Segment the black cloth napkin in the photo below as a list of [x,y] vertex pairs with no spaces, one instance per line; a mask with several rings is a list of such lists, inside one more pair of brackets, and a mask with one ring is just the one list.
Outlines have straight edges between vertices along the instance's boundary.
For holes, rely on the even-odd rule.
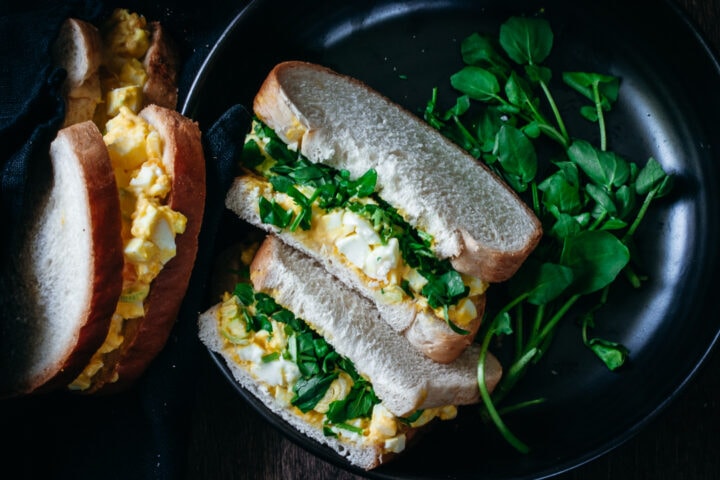
[[[137,384],[127,392],[104,396],[85,396],[62,392],[2,401],[0,405],[0,439],[5,446],[0,454],[4,471],[19,472],[17,478],[92,479],[160,479],[193,478],[186,470],[186,446],[196,392],[197,364],[207,356],[197,337],[197,314],[206,305],[205,288],[213,259],[216,233],[224,212],[224,195],[233,177],[234,169],[251,117],[242,106],[233,106],[210,126],[201,124],[207,169],[207,194],[205,216],[199,242],[199,253],[177,323],[164,349]],[[65,114],[60,88],[65,73],[50,64],[49,49],[63,20],[71,15],[96,23],[117,6],[143,13],[149,20],[160,20],[177,43],[182,61],[179,79],[179,109],[207,54],[229,21],[246,2],[207,1],[203,2],[108,2],[75,0],[70,2],[32,1],[0,6],[0,118],[0,206],[4,228],[2,252],[8,251],[6,243],[22,226],[29,169],[49,164],[47,152]]]

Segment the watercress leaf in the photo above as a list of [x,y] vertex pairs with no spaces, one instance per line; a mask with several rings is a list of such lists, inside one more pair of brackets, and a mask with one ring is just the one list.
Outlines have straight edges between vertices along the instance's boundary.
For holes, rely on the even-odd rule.
[[538,64],[544,61],[551,51],[553,42],[553,33],[547,20],[539,18],[511,17],[501,25],[499,36],[500,44],[511,59],[519,64]]
[[573,282],[573,270],[568,267],[554,263],[548,262],[541,263],[535,261],[529,262],[523,268],[521,276],[517,276],[517,280],[512,285],[513,292],[516,296],[519,292],[528,292],[527,302],[534,305],[544,305],[559,297]]
[[589,177],[591,181],[608,189],[622,185],[629,179],[630,173],[628,162],[618,155],[612,152],[607,152],[599,150],[585,140],[575,140],[567,150],[567,154],[570,160],[579,166],[582,171]]
[[578,294],[588,294],[603,288],[613,282],[618,273],[628,264],[630,256],[628,249],[618,238],[609,232],[599,230],[597,231],[584,231],[575,236],[565,238],[560,260],[562,265],[572,268],[574,273],[573,291]]
[[624,346],[618,343],[598,338],[591,338],[586,344],[605,365],[609,369],[612,371],[616,370],[624,364],[629,355],[629,350]]
[[506,312],[502,312],[494,318],[492,326],[493,334],[498,335],[511,335],[513,332],[510,313]]
[[461,54],[464,62],[468,65],[482,66],[487,68],[491,67],[499,71],[503,71],[509,68],[506,61],[499,52],[497,43],[491,38],[477,33],[473,33],[464,39],[461,45]]
[[637,197],[635,188],[633,188],[627,185],[622,185],[615,193],[615,203],[618,208],[617,217],[623,220],[633,213],[636,203],[636,199]]
[[541,131],[540,127],[539,122],[533,120],[521,128],[522,132],[527,136],[532,139],[537,139],[541,135]]
[[460,116],[464,114],[469,109],[471,104],[468,95],[460,95],[456,100],[455,105],[448,110],[443,116],[443,120],[448,120],[454,116]]
[[496,109],[492,107],[485,110],[481,115],[478,121],[476,131],[476,135],[481,146],[481,150],[486,153],[490,153],[494,148],[496,136],[498,132],[504,123],[501,118],[501,114]]
[[274,190],[278,192],[285,193],[294,188],[295,182],[291,179],[287,177],[279,175],[276,175],[269,178],[269,180]]
[[293,215],[292,210],[286,210],[281,206],[274,201],[276,200],[269,201],[262,196],[259,201],[259,214],[262,222],[276,226],[280,228],[286,228],[291,222]]
[[559,239],[563,239],[567,237],[577,235],[582,230],[583,226],[576,217],[563,213],[559,213],[556,217],[556,221],[550,229],[548,233],[552,236]]
[[619,89],[619,79],[616,77],[597,73],[579,72],[563,72],[562,78],[566,84],[587,98],[594,103],[595,101],[593,87],[597,85],[599,92],[601,106],[606,111],[610,109],[612,104],[617,100]]
[[248,283],[239,283],[235,285],[233,293],[239,300],[242,305],[249,306],[254,303],[255,297],[254,291],[252,285]]
[[635,185],[636,192],[640,195],[645,195],[662,183],[664,179],[668,176],[658,161],[651,156],[645,166],[639,171]]
[[241,161],[242,165],[248,168],[253,168],[261,164],[265,159],[261,149],[255,140],[251,139],[244,144],[241,156]]
[[601,229],[602,230],[610,231],[615,230],[619,230],[627,227],[627,222],[624,221],[618,218],[613,217],[608,220],[602,224]]
[[517,73],[513,71],[505,84],[505,93],[507,98],[510,103],[518,107],[522,110],[527,110],[527,105],[533,102],[533,97],[529,86]]
[[568,181],[567,174],[562,170],[558,170],[557,172],[548,177],[539,184],[538,189],[543,192],[542,201],[546,207],[555,206],[559,212],[566,213],[572,215],[579,213],[583,207],[579,187],[576,183]]
[[597,109],[593,106],[585,105],[580,108],[580,112],[583,117],[587,120],[591,122],[597,122],[599,117],[598,116]]
[[537,155],[534,146],[529,138],[520,130],[515,127],[508,125],[503,125],[497,133],[495,147],[493,153],[497,155],[500,163],[504,171],[511,177],[515,177],[521,184],[526,184],[533,180],[537,172]]
[[450,80],[453,87],[470,98],[478,101],[487,102],[497,98],[497,95],[500,90],[500,85],[495,75],[486,69],[474,66],[468,66],[451,76]]
[[527,65],[524,67],[527,76],[530,81],[534,83],[543,83],[548,84],[552,77],[552,72],[550,68],[539,65]]
[[587,184],[585,189],[588,194],[597,204],[600,208],[611,215],[615,215],[617,213],[617,209],[611,195],[603,188],[594,184]]
[[370,169],[356,180],[352,185],[351,194],[361,198],[369,196],[375,191],[377,180],[377,173],[375,169]]
[[313,409],[323,397],[330,385],[338,375],[335,371],[334,373],[325,375],[315,375],[308,379],[299,379],[292,388],[295,394],[291,401],[292,405],[297,406],[304,414]]

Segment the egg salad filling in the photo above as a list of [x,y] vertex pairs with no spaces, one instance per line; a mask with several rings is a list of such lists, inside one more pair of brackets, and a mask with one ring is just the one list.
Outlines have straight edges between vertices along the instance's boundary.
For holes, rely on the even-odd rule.
[[464,328],[478,316],[473,298],[484,293],[489,285],[480,279],[456,272],[448,260],[439,260],[432,251],[432,237],[408,224],[399,212],[380,198],[375,192],[376,174],[372,169],[359,178],[351,179],[349,173],[311,162],[281,141],[271,129],[256,119],[246,139],[242,157],[243,166],[258,174],[257,185],[262,195],[258,205],[261,221],[291,232],[312,249],[336,254],[374,289],[378,298],[387,302],[413,301],[419,310],[430,310],[458,333],[468,333]]
[[369,382],[357,372],[352,362],[341,356],[303,321],[276,303],[270,295],[254,291],[250,284],[238,283],[233,293],[225,293],[217,316],[218,328],[224,340],[223,349],[227,356],[257,381],[263,390],[296,415],[317,428],[321,428],[325,435],[361,445],[366,444],[382,445],[385,452],[401,452],[405,447],[407,430],[421,426],[436,418],[444,420],[455,418],[458,409],[454,406],[419,410],[406,417],[396,417],[382,405]]
[[117,115],[107,122],[104,138],[114,170],[120,197],[124,262],[122,293],[111,321],[111,327],[103,345],[95,354],[85,369],[69,387],[73,389],[83,390],[89,388],[93,376],[102,368],[104,355],[117,349],[123,342],[122,334],[124,322],[128,319],[142,317],[145,313],[144,303],[150,291],[150,285],[170,259],[176,255],[176,235],[181,234],[185,231],[187,220],[183,214],[170,208],[166,203],[172,181],[162,162],[163,141],[150,124],[126,107],[121,107]]
[[106,121],[114,117],[119,113],[122,106],[129,108],[134,113],[139,112],[143,105],[143,88],[147,80],[147,73],[142,61],[150,45],[150,33],[147,27],[147,21],[143,16],[124,9],[115,9],[103,26],[101,32],[103,43],[103,50],[102,67],[100,73],[100,83],[102,95],[101,107],[95,110],[95,123],[100,126],[105,125]]

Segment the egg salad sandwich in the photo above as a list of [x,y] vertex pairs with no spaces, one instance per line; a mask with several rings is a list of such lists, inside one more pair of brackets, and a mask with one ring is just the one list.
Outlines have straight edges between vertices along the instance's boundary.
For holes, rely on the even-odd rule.
[[175,110],[177,103],[177,79],[178,57],[174,43],[165,32],[160,22],[148,22],[144,16],[126,9],[115,9],[99,28],[86,21],[74,18],[66,19],[52,48],[53,61],[67,72],[63,85],[63,94],[66,106],[64,127],[87,120],[94,120],[101,128],[107,120],[117,115],[121,106],[126,106],[136,113],[144,106],[152,104]]
[[321,262],[332,274],[373,301],[383,319],[426,356],[437,362],[453,362],[472,342],[483,316],[488,285],[510,278],[536,246],[542,234],[539,220],[505,183],[477,161],[419,119],[359,81],[312,63],[289,61],[275,66],[262,84],[252,106],[257,119],[247,137],[241,160],[243,173],[236,178],[226,198],[226,205],[244,221],[262,228]]
[[53,50],[56,60],[68,73],[63,90],[67,107],[64,125],[51,145],[48,163],[38,167],[31,178],[33,202],[22,239],[16,243],[12,264],[2,272],[2,289],[13,294],[2,296],[3,320],[0,326],[0,396],[13,396],[62,388],[87,393],[120,390],[135,382],[166,343],[186,290],[196,256],[205,200],[205,162],[198,125],[173,109],[177,98],[173,75],[167,67],[157,76],[158,62],[171,66],[159,24],[149,29],[141,16],[118,9],[102,32],[91,25],[71,18],[64,23]]
[[[255,252],[244,250],[245,262],[251,260],[249,271],[250,282],[241,282],[223,294],[221,301],[199,316],[199,335],[204,344],[221,357],[237,382],[290,425],[313,440],[330,447],[357,467],[368,470],[385,463],[406,449],[423,426],[434,420],[449,420],[456,416],[459,406],[478,403],[477,366],[478,351],[472,345],[452,363],[442,364],[428,359],[382,319],[373,302],[338,281],[318,262],[270,234]],[[485,367],[486,384],[491,392],[501,377],[501,365],[491,355]],[[227,269],[232,262],[224,262]]]

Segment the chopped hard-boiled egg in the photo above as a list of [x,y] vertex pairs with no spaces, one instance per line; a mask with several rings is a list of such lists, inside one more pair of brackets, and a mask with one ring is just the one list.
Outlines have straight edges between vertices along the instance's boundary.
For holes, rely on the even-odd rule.
[[162,162],[163,141],[152,126],[125,106],[121,106],[118,115],[107,122],[107,132],[104,137],[115,173],[120,199],[125,264],[123,271],[123,288],[113,319],[113,326],[103,345],[93,357],[87,368],[72,384],[71,388],[88,389],[92,376],[103,366],[103,355],[119,347],[122,342],[123,321],[145,315],[144,303],[150,291],[151,284],[164,267],[176,254],[176,235],[184,233],[187,220],[183,214],[174,210],[167,205],[167,197],[171,188],[172,181]]
[[405,449],[408,428],[420,427],[435,418],[446,419],[454,418],[457,409],[453,406],[426,409],[415,413],[411,418],[399,419],[379,403],[373,406],[371,415],[347,420],[342,426],[329,423],[327,415],[333,402],[345,400],[351,393],[354,384],[353,377],[341,370],[332,381],[323,395],[310,410],[304,411],[292,404],[295,393],[294,386],[302,377],[293,352],[291,337],[295,334],[272,316],[266,317],[271,327],[255,330],[247,325],[248,319],[258,314],[255,305],[242,305],[236,296],[226,293],[217,311],[218,329],[224,341],[224,349],[231,360],[258,382],[258,386],[277,401],[310,424],[346,441],[362,444],[383,445],[384,451],[397,453]]
[[95,110],[95,121],[101,129],[108,119],[115,117],[120,111],[120,107],[126,107],[136,114],[144,106],[143,87],[147,81],[148,75],[142,61],[150,46],[151,36],[147,26],[147,21],[143,16],[125,9],[115,9],[101,30],[103,43],[102,67],[100,73],[100,83],[103,105]]

